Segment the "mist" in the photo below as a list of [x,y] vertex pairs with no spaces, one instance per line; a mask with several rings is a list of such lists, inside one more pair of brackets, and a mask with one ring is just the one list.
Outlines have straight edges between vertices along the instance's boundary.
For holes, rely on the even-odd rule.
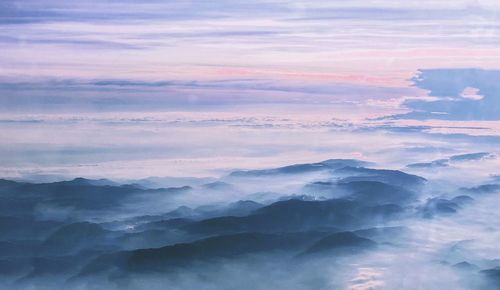
[[[81,178],[65,181],[38,183],[2,180],[0,186],[2,200],[1,237],[2,289],[145,289],[160,288],[191,289],[244,289],[250,285],[252,289],[437,289],[495,289],[498,285],[499,250],[495,243],[500,239],[498,228],[500,217],[495,205],[500,201],[500,187],[493,172],[481,172],[486,178],[469,181],[460,177],[486,163],[496,161],[496,155],[470,153],[462,158],[449,155],[450,166],[436,167],[434,173],[420,176],[412,172],[378,167],[375,162],[352,159],[333,159],[273,168],[238,170],[228,172],[216,178],[161,178],[132,180],[128,183],[103,179],[96,180]],[[422,168],[409,166],[420,173]]]

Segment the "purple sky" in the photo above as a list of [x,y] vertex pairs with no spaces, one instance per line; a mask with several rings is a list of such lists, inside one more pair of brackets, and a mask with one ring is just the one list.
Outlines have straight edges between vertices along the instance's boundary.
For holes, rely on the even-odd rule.
[[13,108],[48,107],[51,103],[80,104],[96,103],[118,108],[129,103],[136,109],[151,102],[167,111],[170,105],[238,104],[247,103],[325,103],[343,101],[365,102],[426,95],[424,91],[411,88],[410,78],[420,69],[445,68],[472,68],[494,69],[500,67],[499,34],[499,4],[495,1],[420,1],[416,3],[405,1],[157,1],[100,1],[88,0],[69,2],[49,0],[33,1],[19,1],[5,0],[0,5],[0,60],[1,102]]
[[[260,167],[334,157],[366,158],[401,167],[422,157],[432,160],[453,153],[494,150],[500,139],[500,49],[500,4],[496,1],[206,1],[107,1],[3,0],[0,4],[0,172],[6,176],[23,176],[50,173],[62,175],[213,175],[234,167]],[[428,156],[415,156],[405,151],[414,147],[438,148]]]

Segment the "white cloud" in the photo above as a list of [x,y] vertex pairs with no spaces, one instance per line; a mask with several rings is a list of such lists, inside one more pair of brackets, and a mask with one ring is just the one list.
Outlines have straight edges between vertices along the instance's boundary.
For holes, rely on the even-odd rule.
[[461,96],[466,99],[475,100],[480,100],[484,98],[484,96],[479,94],[479,89],[471,87],[466,87],[462,92]]

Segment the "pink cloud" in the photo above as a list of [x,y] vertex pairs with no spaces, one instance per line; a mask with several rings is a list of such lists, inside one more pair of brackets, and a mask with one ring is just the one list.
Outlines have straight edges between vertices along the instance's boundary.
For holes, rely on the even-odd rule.
[[218,68],[209,69],[209,72],[212,77],[233,78],[244,77],[261,77],[288,80],[298,80],[306,82],[322,82],[326,81],[347,83],[358,84],[373,85],[392,86],[397,87],[404,84],[401,80],[389,77],[381,77],[357,74],[346,74],[323,72],[310,72],[295,70],[281,70],[261,68],[231,67],[216,67]]

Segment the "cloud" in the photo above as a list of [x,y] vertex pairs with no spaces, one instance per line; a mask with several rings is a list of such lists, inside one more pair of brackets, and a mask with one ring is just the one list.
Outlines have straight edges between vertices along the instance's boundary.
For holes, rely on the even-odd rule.
[[38,22],[43,21],[47,21],[55,18],[62,15],[54,11],[45,10],[40,7],[34,7],[29,4],[37,4],[32,1],[23,1],[26,2],[22,4],[17,1],[7,0],[0,3],[0,24],[18,24]]
[[487,158],[495,158],[494,154],[486,152],[478,152],[476,153],[470,153],[450,156],[449,158],[435,160],[430,162],[423,162],[415,163],[407,165],[408,168],[428,168],[449,167],[450,163],[470,161],[478,161]]
[[[453,57],[454,65],[466,64],[470,55],[481,56],[481,63],[495,64],[498,59],[498,38],[492,36],[496,31],[496,6],[485,9],[472,9],[461,3],[449,3],[443,5],[437,1],[428,1],[418,6],[408,3],[392,4],[386,1],[328,1],[233,1],[223,0],[216,3],[198,0],[192,1],[108,1],[86,0],[79,1],[31,0],[22,1],[4,0],[0,6],[0,44],[9,58],[2,63],[2,75],[63,76],[96,78],[113,76],[122,78],[135,77],[143,79],[166,78],[203,79],[215,72],[207,72],[207,67],[249,67],[262,76],[278,75],[296,79],[302,78],[327,83],[334,79],[333,75],[349,75],[358,82],[406,85],[405,78],[418,67],[437,66]],[[462,19],[459,26],[456,21],[457,16]],[[441,29],[433,29],[437,22]]]
[[32,38],[28,39],[12,37],[0,37],[0,43],[18,44],[27,45],[39,44],[44,45],[61,45],[77,47],[82,48],[87,47],[91,47],[95,49],[109,49],[113,50],[122,49],[143,49],[143,47],[141,46],[128,43],[122,43],[114,41],[105,41],[85,39],[62,39],[40,38],[34,39]]
[[457,120],[500,120],[500,81],[500,70],[470,69],[425,69],[419,71],[417,75],[411,79],[415,86],[428,91],[428,95],[437,99],[433,100],[425,100],[413,99],[405,101],[403,106],[413,111],[406,114],[392,116],[392,118],[399,119],[434,119]]
[[487,157],[491,156],[491,154],[487,152],[480,152],[476,153],[471,153],[467,154],[455,155],[450,157],[450,161],[471,161],[480,160]]
[[245,78],[202,80],[152,80],[130,79],[51,79],[18,81],[0,80],[0,110],[36,111],[42,111],[61,109],[93,111],[112,110],[155,110],[170,109],[174,106],[187,108],[193,106],[243,104],[329,104],[333,102],[346,102],[352,105],[361,104],[364,97],[369,96],[376,98],[394,97],[412,90],[401,87],[388,87],[365,84],[356,84],[344,82],[332,82],[320,84],[269,79]]
[[0,24],[22,24],[52,22],[69,22],[73,21],[88,22],[102,21],[109,22],[120,22],[154,20],[184,20],[204,18],[209,18],[236,13],[248,15],[255,14],[266,14],[285,11],[286,5],[261,1],[255,1],[242,3],[237,1],[219,1],[215,3],[208,3],[204,1],[185,1],[169,2],[153,0],[147,0],[140,3],[128,0],[116,0],[103,2],[94,0],[84,0],[77,3],[66,3],[54,0],[45,0],[39,1],[29,0],[25,1],[5,0],[0,5]]

